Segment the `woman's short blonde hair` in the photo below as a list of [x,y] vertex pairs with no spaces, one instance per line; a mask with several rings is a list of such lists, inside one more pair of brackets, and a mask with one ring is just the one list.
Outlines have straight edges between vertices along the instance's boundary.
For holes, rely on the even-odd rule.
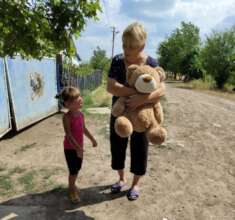
[[145,44],[147,36],[147,34],[142,24],[138,23],[139,22],[135,22],[127,26],[123,33],[122,38],[123,44],[123,48],[130,49],[137,49],[143,47]]

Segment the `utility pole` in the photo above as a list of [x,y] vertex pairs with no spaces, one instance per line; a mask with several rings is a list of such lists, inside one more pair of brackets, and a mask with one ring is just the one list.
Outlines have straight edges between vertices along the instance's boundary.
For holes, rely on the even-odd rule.
[[112,28],[112,54],[111,58],[113,58],[114,54],[114,49],[115,35],[118,33],[120,32],[118,30],[117,32],[115,26],[110,27]]

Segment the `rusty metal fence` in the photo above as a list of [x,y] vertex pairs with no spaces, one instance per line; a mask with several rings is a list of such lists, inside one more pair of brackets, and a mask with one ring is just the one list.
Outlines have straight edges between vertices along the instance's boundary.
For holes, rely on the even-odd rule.
[[63,69],[62,75],[61,82],[63,86],[72,86],[79,87],[79,88],[81,91],[86,90],[92,90],[98,87],[102,82],[102,72],[99,70],[97,70],[90,74],[91,75],[83,76],[77,75],[72,73],[65,69]]
[[75,73],[65,65],[63,65],[63,62],[62,57],[57,57],[57,66],[59,75],[59,79],[58,81],[59,85],[58,86],[58,90],[60,90],[64,87],[69,86],[73,86],[78,87],[81,91],[88,90],[93,90],[102,84],[102,75],[103,75],[101,70],[94,70],[94,72],[84,76],[85,75],[80,75],[76,73]]

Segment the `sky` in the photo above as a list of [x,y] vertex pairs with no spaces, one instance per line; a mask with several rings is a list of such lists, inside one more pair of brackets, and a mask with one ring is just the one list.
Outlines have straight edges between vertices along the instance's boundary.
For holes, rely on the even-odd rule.
[[106,51],[107,57],[111,57],[112,51],[112,26],[116,29],[114,48],[114,54],[122,53],[122,43],[121,39],[123,30],[131,23],[137,21],[144,25],[148,35],[145,50],[146,54],[156,57],[156,51],[160,43],[169,37],[174,30],[179,27],[181,22],[190,22],[199,27],[201,40],[205,40],[211,34],[213,30],[218,31],[223,31],[235,25],[235,0],[215,0],[211,1],[205,0],[100,0],[102,11],[98,16],[99,20],[97,21],[89,20],[85,29],[76,41],[77,52],[78,52],[83,62],[87,62],[93,54],[93,50],[97,48],[97,46]]

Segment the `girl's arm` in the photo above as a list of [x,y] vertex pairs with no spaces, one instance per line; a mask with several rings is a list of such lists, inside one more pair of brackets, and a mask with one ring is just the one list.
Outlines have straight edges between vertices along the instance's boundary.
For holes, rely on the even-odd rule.
[[78,150],[81,150],[82,149],[80,145],[78,144],[76,140],[73,136],[71,132],[71,130],[70,121],[68,117],[67,118],[65,114],[63,117],[63,125],[66,136],[71,144]]
[[96,140],[86,127],[84,124],[84,133],[87,138],[92,142],[93,147],[96,147],[97,145],[97,141]]
[[136,94],[136,90],[132,88],[127,87],[119,83],[114,79],[109,77],[107,83],[107,91],[113,95],[116,96],[120,97],[125,96],[130,96]]
[[159,101],[160,97],[164,96],[165,94],[165,84],[166,83],[162,82],[160,88],[153,92],[149,94],[140,94],[131,96],[126,102],[127,106],[133,110],[139,106],[149,103],[155,103]]

